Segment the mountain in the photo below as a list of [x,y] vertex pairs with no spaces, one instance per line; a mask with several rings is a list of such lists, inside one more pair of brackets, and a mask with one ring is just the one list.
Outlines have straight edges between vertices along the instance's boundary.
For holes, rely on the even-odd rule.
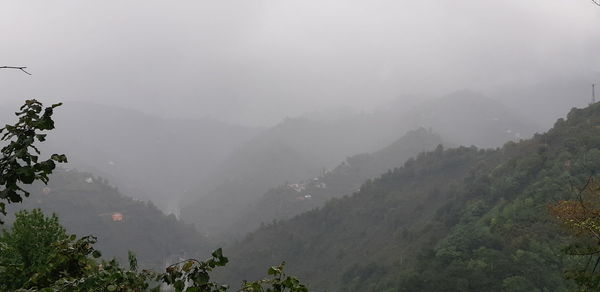
[[[123,108],[78,102],[67,102],[55,110],[56,129],[48,136],[48,140],[40,146],[48,152],[66,153],[69,159],[69,167],[98,174],[108,179],[120,187],[128,195],[145,200],[151,200],[162,210],[177,213],[177,202],[187,190],[213,170],[217,165],[242,144],[260,131],[259,129],[231,125],[207,119],[188,120],[184,119],[166,119]],[[8,109],[3,109],[2,121],[13,122],[15,118]]]
[[226,228],[236,223],[237,215],[243,212],[272,187],[277,186],[286,181],[298,181],[319,175],[324,168],[331,168],[348,156],[378,146],[372,133],[364,137],[360,134],[368,132],[363,121],[364,117],[339,121],[315,121],[304,118],[288,119],[276,126],[265,131],[252,139],[225,161],[211,177],[212,185],[201,185],[197,188],[196,195],[189,202],[182,206],[182,218],[189,222],[195,222],[200,230],[212,235],[231,232]]
[[106,258],[118,257],[122,262],[127,262],[127,254],[130,249],[136,254],[142,267],[162,268],[165,264],[181,257],[201,255],[206,255],[212,247],[207,239],[196,231],[192,225],[185,224],[172,215],[166,215],[150,202],[145,202],[125,197],[105,180],[85,172],[57,170],[52,175],[48,185],[36,184],[29,188],[31,195],[21,203],[9,205],[6,221],[8,227],[14,219],[13,215],[17,210],[40,208],[47,214],[56,213],[69,233],[74,233],[81,236],[90,235],[98,236],[97,246]]
[[359,189],[362,182],[382,174],[389,170],[401,165],[410,158],[417,156],[421,152],[433,150],[443,142],[439,135],[423,128],[419,128],[406,134],[390,145],[376,152],[359,154],[349,157],[342,163],[331,171],[326,171],[320,176],[297,183],[289,183],[270,190],[257,201],[254,206],[246,211],[234,226],[240,234],[245,230],[254,230],[262,223],[270,223],[274,220],[287,219],[304,212],[323,206],[327,200],[351,194]]
[[342,115],[340,119],[315,119],[303,118],[287,119],[280,124],[263,132],[247,142],[216,168],[215,172],[203,183],[199,183],[182,207],[182,218],[189,222],[195,222],[200,230],[212,234],[230,231],[228,227],[238,223],[237,217],[251,208],[260,197],[271,189],[288,182],[295,182],[320,176],[324,169],[332,169],[347,157],[360,153],[374,152],[391,144],[405,133],[418,127],[432,128],[434,132],[439,133],[444,141],[458,145],[478,145],[484,147],[498,146],[507,141],[529,136],[539,130],[537,126],[495,101],[473,92],[463,91],[415,106],[405,107],[398,104],[371,114]]
[[225,250],[233,265],[219,276],[228,281],[253,278],[260,274],[262,267],[286,261],[288,273],[297,275],[315,291],[571,291],[574,284],[565,280],[563,271],[571,262],[561,251],[567,239],[557,221],[548,214],[547,205],[563,199],[574,198],[573,186],[581,186],[600,166],[600,104],[595,104],[583,109],[573,109],[565,119],[559,119],[550,131],[519,142],[508,142],[502,148],[483,150],[472,147],[461,147],[444,150],[441,146],[434,151],[422,154],[376,179],[365,182],[355,194],[330,201],[322,208],[304,213],[291,219],[264,226]]

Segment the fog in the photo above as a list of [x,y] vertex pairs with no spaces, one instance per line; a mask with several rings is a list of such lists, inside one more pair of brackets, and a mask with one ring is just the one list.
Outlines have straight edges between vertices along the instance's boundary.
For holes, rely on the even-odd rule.
[[[384,1],[254,1],[105,1],[93,4],[79,1],[5,1],[0,5],[1,65],[26,66],[31,76],[17,70],[0,70],[0,105],[5,113],[27,98],[38,98],[45,102],[65,102],[57,118],[57,132],[45,149],[64,152],[72,156],[70,167],[107,178],[127,195],[155,202],[163,211],[178,213],[182,201],[209,198],[216,206],[203,202],[199,204],[220,210],[223,201],[231,201],[243,208],[275,186],[320,175],[323,169],[333,169],[347,157],[361,153],[372,153],[388,146],[409,131],[424,127],[440,135],[446,144],[497,147],[507,141],[524,138],[548,128],[572,107],[586,105],[590,100],[591,84],[600,78],[600,33],[600,10],[587,1]],[[219,228],[224,219],[215,220]]]
[[[15,123],[14,113],[26,99],[36,98],[46,106],[63,101],[53,114],[55,128],[33,141],[42,154],[30,159],[20,147],[34,138],[0,136],[0,220],[8,222],[0,227],[0,291],[17,282],[2,275],[30,272],[35,276],[13,277],[36,284],[43,273],[19,264],[21,247],[37,241],[25,236],[26,244],[6,239],[19,210],[41,209],[47,214],[56,213],[68,233],[97,236],[104,260],[115,256],[124,264],[131,250],[137,253],[143,269],[183,264],[181,271],[199,273],[175,285],[196,285],[190,279],[206,279],[201,269],[214,266],[185,258],[204,258],[220,246],[231,256],[231,270],[217,273],[217,281],[230,284],[263,276],[266,267],[288,262],[289,271],[321,291],[569,291],[574,287],[562,276],[586,277],[588,271],[564,272],[573,259],[560,256],[558,250],[579,251],[561,246],[572,239],[555,225],[560,220],[583,238],[591,229],[591,243],[598,242],[597,200],[587,207],[585,195],[598,191],[595,175],[600,167],[600,89],[594,102],[592,86],[600,81],[600,4],[589,0],[453,0],[431,1],[383,0],[177,0],[32,1],[4,0],[0,2],[0,125]],[[47,184],[37,173],[54,167],[44,160],[52,153],[65,154],[69,162],[54,169]],[[20,181],[28,194],[13,196],[5,176]],[[88,263],[84,274],[115,271]],[[579,182],[578,201],[569,203]],[[41,238],[46,229],[30,224]],[[48,241],[47,247],[60,248],[66,245]],[[11,69],[4,66],[25,66],[27,72]],[[55,283],[84,283],[76,278]],[[44,121],[33,126],[48,127],[53,123]],[[596,288],[595,265],[590,277]],[[23,167],[33,162],[44,166]],[[597,244],[584,250],[599,250]]]
[[[462,0],[458,1],[202,1],[106,1],[92,3],[79,1],[7,1],[0,3],[0,59],[3,65],[28,66],[32,76],[6,71],[0,72],[1,102],[32,97],[64,101],[76,100],[130,108],[164,117],[211,118],[231,123],[255,126],[272,126],[286,117],[293,117],[316,111],[346,107],[358,112],[369,111],[398,98],[407,104],[415,104],[414,96],[433,97],[466,88],[478,91],[518,109],[540,123],[550,123],[572,106],[585,104],[589,99],[590,84],[600,76],[599,36],[600,12],[590,1],[557,0],[501,1]],[[571,96],[549,96],[561,89],[570,88]]]

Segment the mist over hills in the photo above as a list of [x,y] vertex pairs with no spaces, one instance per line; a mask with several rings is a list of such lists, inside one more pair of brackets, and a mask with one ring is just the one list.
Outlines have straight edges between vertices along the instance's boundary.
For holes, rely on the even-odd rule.
[[524,81],[523,84],[507,84],[492,91],[487,91],[490,97],[502,100],[504,103],[522,115],[542,126],[544,129],[549,128],[553,125],[557,117],[561,116],[572,107],[584,107],[591,102],[591,84],[596,83],[598,78],[598,69],[594,72],[586,72],[582,71],[574,75],[565,75],[561,72],[555,76],[548,77],[531,82]]
[[331,199],[349,195],[359,190],[362,183],[402,164],[407,160],[418,155],[419,153],[432,150],[444,143],[439,136],[423,128],[419,128],[406,134],[390,145],[374,153],[364,153],[351,156],[332,170],[328,170],[318,177],[312,178],[294,183],[288,183],[271,189],[241,215],[239,220],[234,224],[235,231],[242,234],[248,230],[254,230],[261,224],[268,224],[276,220],[288,219],[294,216],[322,206]]
[[413,1],[409,0],[235,1],[84,1],[0,0],[0,149],[0,292],[44,291],[183,292],[543,292],[600,291],[600,15],[600,0]]
[[[207,119],[166,119],[123,108],[78,102],[68,102],[56,109],[56,129],[42,146],[43,151],[65,153],[69,158],[69,167],[91,172],[108,179],[128,195],[139,199],[150,200],[164,211],[177,213],[178,202],[188,188],[204,178],[224,159],[239,146],[260,131],[260,129],[232,125]],[[3,108],[3,121],[12,122],[16,106]]]
[[[325,170],[317,177],[309,177],[295,183],[289,182],[269,190],[263,195],[253,201],[249,201],[248,205],[233,214],[220,214],[221,206],[215,207],[215,204],[223,203],[216,198],[213,205],[205,205],[201,204],[189,205],[183,209],[182,218],[188,222],[195,223],[198,229],[209,233],[216,237],[227,235],[237,237],[257,228],[262,223],[268,223],[274,220],[285,219],[323,205],[329,199],[350,194],[358,188],[362,182],[401,164],[408,159],[424,151],[430,150],[443,143],[440,136],[421,128],[409,132],[390,145],[374,153],[364,153],[349,157],[343,162],[332,170]],[[214,222],[214,218],[221,219]]]
[[209,178],[216,186],[198,186],[191,194],[190,200],[182,208],[182,216],[186,221],[195,222],[200,230],[213,234],[228,229],[222,227],[237,223],[235,218],[253,205],[256,200],[270,189],[288,182],[296,182],[320,176],[324,169],[331,169],[348,157],[358,153],[373,152],[388,146],[407,132],[420,127],[430,128],[441,136],[446,143],[457,145],[477,145],[483,147],[499,146],[509,140],[517,140],[522,137],[527,137],[540,130],[535,124],[520,116],[501,104],[476,93],[468,91],[461,91],[413,107],[398,105],[370,114],[345,115],[338,120],[298,118],[285,120],[280,124],[263,132],[246,143],[229,157]]
[[563,272],[569,263],[561,251],[566,238],[546,211],[547,204],[575,196],[570,184],[582,185],[600,164],[600,103],[582,109],[573,109],[565,119],[559,119],[550,131],[519,142],[508,142],[502,148],[485,150],[474,147],[439,148],[410,160],[398,168],[362,185],[358,193],[328,202],[323,208],[305,213],[292,219],[278,222],[263,227],[227,249],[235,266],[220,276],[230,281],[256,276],[261,267],[287,261],[290,272],[299,275],[313,290],[342,291],[570,291],[573,283],[564,280]]
[[[315,288],[333,291],[478,291],[491,285],[497,290],[516,281],[525,287],[544,289],[554,287],[561,291],[570,287],[562,278],[563,265],[557,254],[563,237],[552,235],[557,231],[540,206],[549,203],[546,193],[554,200],[565,197],[565,187],[548,181],[582,180],[590,166],[600,161],[598,135],[600,106],[596,104],[582,110],[574,110],[546,134],[537,134],[527,140],[521,139],[538,127],[499,104],[469,92],[460,92],[414,107],[400,115],[392,108],[373,114],[365,114],[329,120],[291,119],[257,134],[258,129],[242,129],[240,135],[226,134],[217,141],[234,140],[238,148],[216,149],[218,142],[205,146],[215,157],[199,157],[215,166],[194,178],[198,183],[229,174],[208,198],[184,206],[182,217],[196,226],[185,224],[173,215],[167,216],[151,203],[141,202],[121,195],[117,189],[95,175],[70,169],[55,173],[47,190],[41,184],[34,187],[32,197],[11,210],[41,208],[46,212],[56,212],[69,231],[82,235],[95,234],[100,238],[98,246],[109,257],[124,259],[128,250],[135,250],[144,266],[160,267],[179,258],[206,255],[215,241],[232,243],[226,252],[236,264],[218,276],[229,282],[258,277],[266,266],[278,264],[282,260],[289,262],[290,270]],[[187,142],[183,137],[194,131],[209,132],[219,127],[170,129],[181,123],[150,118],[139,118],[108,137],[101,133],[94,138],[104,141],[126,141],[124,148],[114,144],[106,149],[95,143],[57,134],[57,141],[68,141],[74,149],[83,149],[79,155],[91,155],[98,164],[112,153],[118,158],[106,164],[114,168],[120,160],[134,164],[163,150],[178,155],[195,145],[162,147],[161,137]],[[376,151],[351,155],[331,170],[315,166],[326,157],[336,156],[337,145],[344,151],[373,147],[391,136],[409,125],[422,125]],[[443,149],[456,146],[458,141],[479,143],[490,146],[502,139],[509,140],[502,148],[480,150],[474,146]],[[161,130],[170,131],[157,136],[151,150],[131,141],[133,133],[144,139]],[[62,125],[76,134],[102,127],[101,120],[80,125]],[[131,112],[107,110],[115,115],[107,117],[111,128]],[[528,272],[515,266],[537,269],[548,276],[542,279],[529,277]],[[179,182],[160,179],[151,183],[172,190]],[[499,263],[494,269],[466,264],[474,261]],[[156,176],[173,176],[173,166],[166,164]],[[261,194],[253,194],[269,183],[276,185]],[[230,240],[251,231],[241,242]],[[61,146],[50,141],[46,151]],[[284,179],[286,175],[302,177],[296,181]],[[139,157],[127,160],[139,148]],[[157,168],[149,164],[142,164],[135,167]],[[103,154],[95,156],[84,151],[96,151]],[[520,262],[536,257],[536,262]],[[138,134],[135,129],[150,128]],[[193,176],[193,170],[181,177]],[[76,115],[66,117],[74,122]],[[436,134],[434,126],[444,133]],[[499,258],[512,259],[502,263]]]
[[[411,104],[396,103],[372,113],[353,114],[345,111],[287,119],[274,127],[265,129],[231,125],[207,119],[190,120],[161,118],[135,111],[116,107],[76,102],[68,102],[57,109],[55,132],[43,146],[43,151],[67,153],[70,163],[68,167],[90,172],[108,179],[129,196],[151,201],[163,211],[179,214],[179,208],[183,205],[183,219],[195,223],[198,229],[209,234],[243,234],[250,231],[262,221],[293,216],[301,211],[280,212],[277,216],[262,214],[239,225],[241,218],[256,211],[255,207],[265,203],[263,195],[280,186],[322,176],[324,171],[334,168],[347,158],[362,153],[372,153],[389,145],[409,131],[422,127],[434,130],[447,145],[478,145],[484,147],[497,146],[508,140],[516,140],[538,131],[539,127],[497,102],[470,91],[461,91],[439,98]],[[384,167],[355,178],[355,185],[396,165],[383,163]],[[338,194],[323,196],[305,202],[310,208],[319,206],[331,196],[346,195],[348,187]],[[13,110],[3,109],[5,120],[10,121]],[[389,160],[399,164],[419,151],[407,156],[401,155],[403,161]],[[432,146],[422,145],[424,151]]]
[[472,145],[483,148],[491,148],[498,147],[510,140],[516,141],[530,136],[537,132],[544,131],[543,127],[526,116],[496,100],[489,98],[482,94],[471,90],[459,90],[438,98],[429,98],[419,103],[412,105],[404,105],[400,102],[393,102],[373,114],[375,122],[375,129],[384,131],[388,128],[396,129],[411,126],[413,130],[419,127],[430,128],[442,136],[445,141],[458,145],[468,146]]

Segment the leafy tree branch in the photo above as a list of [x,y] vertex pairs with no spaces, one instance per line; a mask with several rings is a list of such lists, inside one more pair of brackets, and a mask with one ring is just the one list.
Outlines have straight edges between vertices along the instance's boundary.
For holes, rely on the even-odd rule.
[[54,129],[54,121],[52,117],[55,108],[61,105],[60,103],[44,108],[42,104],[34,99],[26,101],[24,105],[15,114],[18,118],[18,122],[0,129],[0,140],[9,143],[0,150],[0,213],[6,216],[6,204],[21,202],[23,198],[30,195],[21,185],[31,184],[36,181],[40,181],[46,184],[49,179],[48,177],[56,167],[56,163],[67,163],[67,157],[63,154],[52,154],[47,160],[40,160],[40,151],[36,145],[37,142],[42,142],[46,140],[46,136],[44,132]]

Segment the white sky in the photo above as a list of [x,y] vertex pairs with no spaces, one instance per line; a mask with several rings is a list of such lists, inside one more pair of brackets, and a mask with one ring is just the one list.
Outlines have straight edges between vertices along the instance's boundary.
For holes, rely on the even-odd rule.
[[209,116],[233,122],[257,125],[271,125],[286,116],[294,116],[309,111],[340,106],[367,109],[404,94],[442,94],[456,89],[467,88],[484,91],[503,86],[534,84],[547,78],[600,74],[600,9],[587,0],[467,0],[423,1],[385,0],[279,0],[149,1],[113,0],[93,1],[1,0],[0,5],[0,65],[27,65],[33,77],[14,71],[0,71],[0,102],[35,97],[53,100],[80,100],[128,107],[165,116]]

